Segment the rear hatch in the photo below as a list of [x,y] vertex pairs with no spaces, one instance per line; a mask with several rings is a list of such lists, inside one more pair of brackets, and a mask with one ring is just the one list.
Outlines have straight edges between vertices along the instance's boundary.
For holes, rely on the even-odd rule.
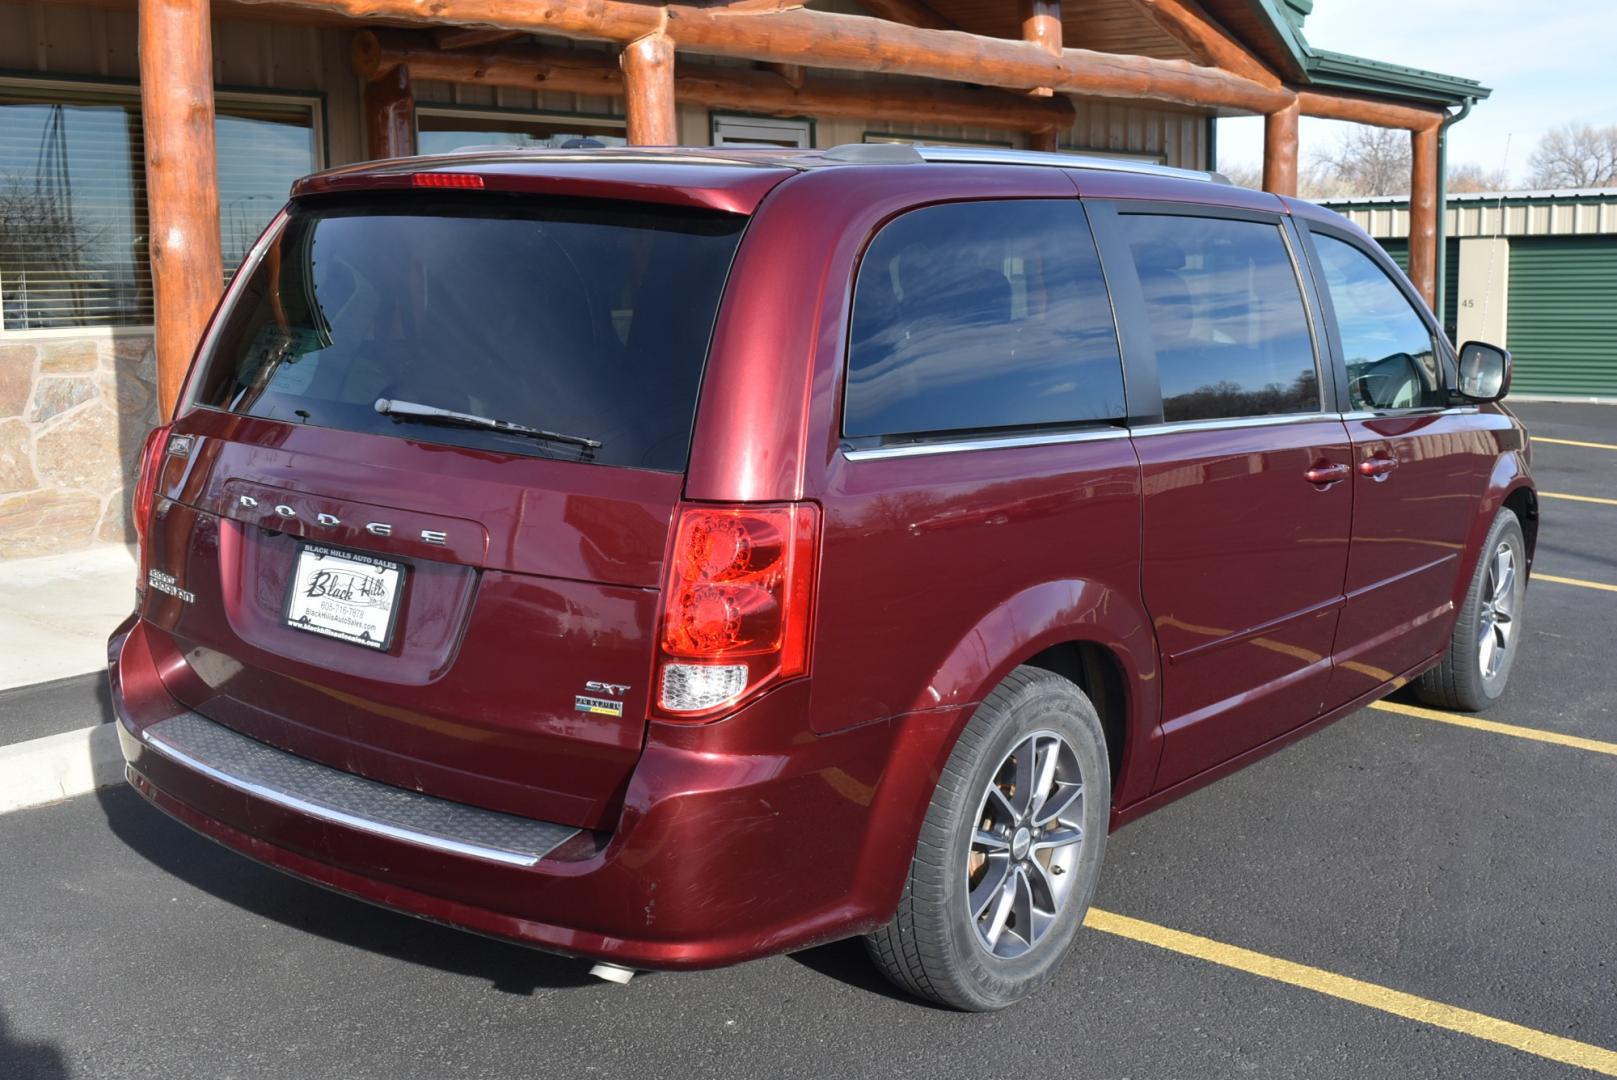
[[168,448],[146,550],[150,582],[142,612],[166,637],[165,683],[178,699],[203,715],[286,750],[378,780],[479,806],[590,828],[608,823],[643,744],[663,562],[681,489],[701,374],[721,294],[746,216],[702,207],[488,192],[372,190],[299,197],[242,272],[206,344]]

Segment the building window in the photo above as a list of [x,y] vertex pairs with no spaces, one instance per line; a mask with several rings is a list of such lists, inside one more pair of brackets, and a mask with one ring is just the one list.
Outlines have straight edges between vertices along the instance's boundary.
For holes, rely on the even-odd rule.
[[755,145],[806,148],[813,146],[813,125],[811,120],[767,118],[716,114],[711,117],[711,145]]
[[417,111],[417,147],[420,154],[443,154],[466,148],[495,146],[557,148],[588,146],[621,146],[626,144],[624,121],[610,118],[590,118],[506,113],[490,110],[422,108]]
[[[132,88],[85,90],[36,85],[0,87],[0,331],[15,331],[114,326],[147,326],[153,322],[143,139],[138,93]],[[222,98],[216,103],[222,247],[227,279],[261,230],[285,201],[292,180],[319,167],[316,110],[312,102]]]

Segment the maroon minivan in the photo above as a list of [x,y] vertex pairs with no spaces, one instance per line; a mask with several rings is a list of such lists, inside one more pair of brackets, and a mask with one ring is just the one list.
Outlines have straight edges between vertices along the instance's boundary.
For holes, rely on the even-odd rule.
[[309,881],[401,911],[597,962],[597,974],[721,965],[861,933],[884,972],[910,991],[966,1010],[1004,1007],[1051,977],[1091,903],[1107,832],[1408,683],[1433,705],[1479,710],[1503,693],[1516,651],[1538,517],[1526,433],[1504,407],[1509,354],[1474,342],[1456,353],[1404,277],[1365,234],[1332,212],[1198,174],[1113,160],[960,148],[856,146],[823,151],[710,149],[475,153],[374,163],[306,178],[237,273],[202,343],[174,420],[148,440],[135,510],[142,539],[139,609],[111,640],[111,674],[131,784],[168,814],[231,848]]

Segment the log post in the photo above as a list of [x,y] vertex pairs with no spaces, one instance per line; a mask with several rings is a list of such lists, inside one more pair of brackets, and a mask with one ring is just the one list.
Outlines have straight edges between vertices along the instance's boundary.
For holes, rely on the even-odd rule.
[[630,145],[674,146],[678,144],[677,121],[674,87],[674,45],[671,38],[660,32],[642,37],[626,46],[621,55],[626,94],[627,138]]
[[1263,167],[1263,190],[1280,195],[1296,196],[1298,187],[1299,107],[1295,102],[1288,107],[1266,115]]
[[170,418],[195,348],[217,302],[223,283],[220,235],[209,0],[140,0],[138,44],[149,221],[149,255],[153,280],[159,409],[164,420]]
[[[1059,0],[1020,0],[1021,27],[1023,40],[1037,45],[1052,56],[1058,57],[1062,56],[1062,29]],[[1033,88],[1031,93],[1036,96],[1048,97],[1053,95],[1053,88],[1046,86]]]
[[1409,278],[1429,306],[1435,306],[1436,216],[1439,211],[1436,204],[1437,172],[1437,130],[1436,126],[1412,132],[1412,155],[1408,266]]
[[1055,152],[1059,149],[1059,131],[1053,128],[1028,132],[1027,138],[1027,148],[1034,151]]
[[411,156],[415,153],[415,102],[409,69],[400,63],[365,85],[364,100],[367,155],[371,160]]

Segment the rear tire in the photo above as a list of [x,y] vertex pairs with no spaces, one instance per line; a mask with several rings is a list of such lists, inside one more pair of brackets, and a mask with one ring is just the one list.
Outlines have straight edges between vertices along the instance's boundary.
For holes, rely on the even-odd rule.
[[1443,709],[1471,711],[1485,710],[1503,695],[1521,642],[1527,566],[1525,541],[1519,521],[1513,511],[1502,509],[1491,526],[1442,661],[1414,683],[1415,694],[1426,704]]
[[1111,802],[1109,761],[1102,727],[1093,705],[1070,681],[1042,669],[1018,667],[985,699],[964,729],[944,769],[926,815],[896,915],[890,924],[865,938],[870,957],[889,979],[908,992],[964,1011],[989,1011],[1012,1005],[1050,979],[1059,967],[1093,898],[1105,843]]

